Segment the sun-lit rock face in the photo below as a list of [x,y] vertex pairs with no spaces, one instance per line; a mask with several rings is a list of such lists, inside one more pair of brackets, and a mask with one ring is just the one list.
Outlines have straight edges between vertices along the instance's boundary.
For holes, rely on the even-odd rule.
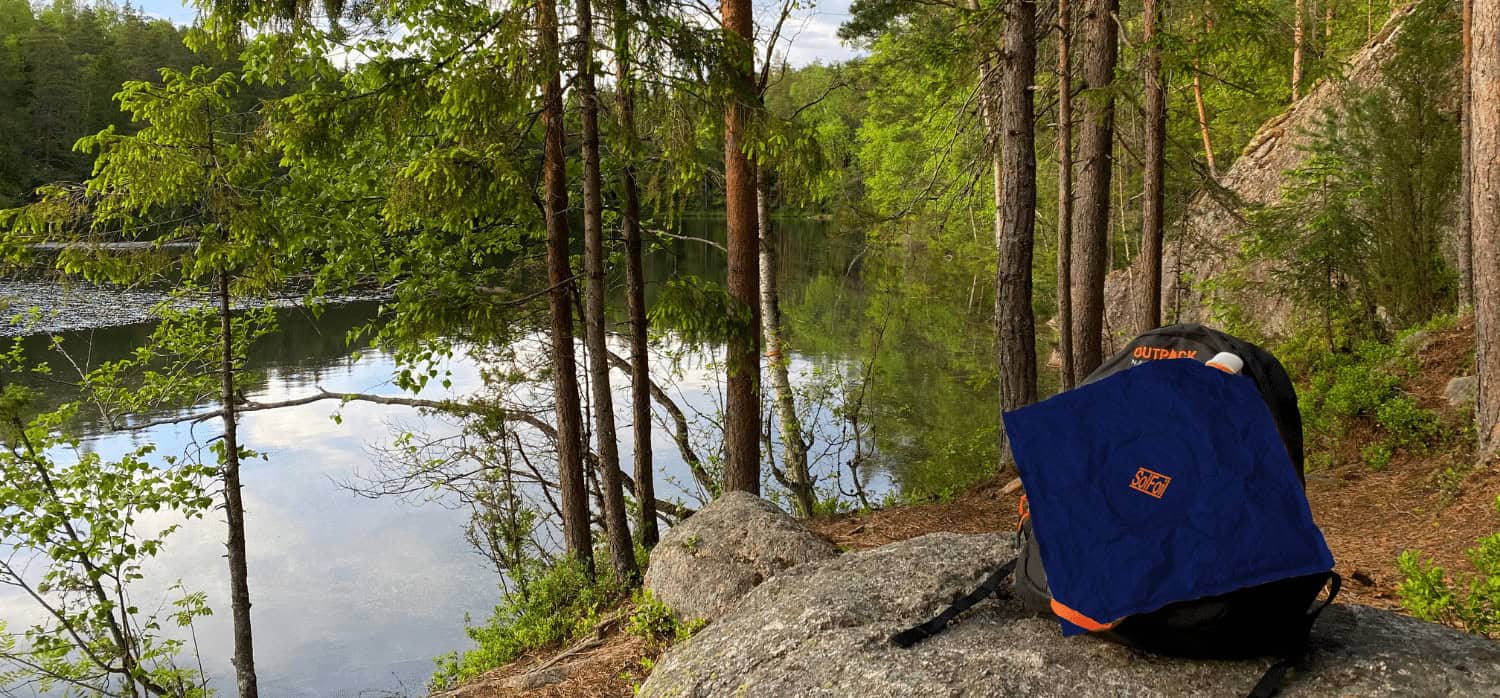
[[[890,635],[934,615],[956,597],[974,588],[994,567],[1015,554],[1011,535],[930,535],[787,570],[749,592],[741,602],[693,638],[669,650],[642,688],[641,695],[653,698],[728,696],[760,697],[1013,696],[1101,697],[1132,696],[1244,696],[1272,661],[1192,661],[1150,656],[1091,637],[1062,638],[1056,621],[1029,615],[1013,602],[994,599],[982,603],[945,632],[909,650],[889,644]],[[1336,605],[1326,610],[1315,626],[1306,670],[1291,675],[1281,696],[1500,696],[1500,644],[1397,614],[1359,606]]]
[[[1168,224],[1163,252],[1163,314],[1168,322],[1195,322],[1214,324],[1209,312],[1210,305],[1235,309],[1268,336],[1281,336],[1291,329],[1291,303],[1272,278],[1270,266],[1260,262],[1242,270],[1249,283],[1232,287],[1212,283],[1237,263],[1238,235],[1245,227],[1245,215],[1249,207],[1274,204],[1280,200],[1287,171],[1302,166],[1308,157],[1309,134],[1329,109],[1338,109],[1342,94],[1350,87],[1369,87],[1378,83],[1383,67],[1394,54],[1404,18],[1416,8],[1416,2],[1394,11],[1384,30],[1349,60],[1341,80],[1323,79],[1284,112],[1264,124],[1229,168],[1194,196],[1179,222]],[[1134,267],[1111,272],[1106,279],[1106,349],[1118,348],[1136,334],[1133,325],[1135,279]]]
[[717,619],[756,585],[799,564],[835,557],[839,552],[831,542],[812,532],[767,501],[743,492],[728,492],[670,530],[653,550],[644,585],[683,619]]

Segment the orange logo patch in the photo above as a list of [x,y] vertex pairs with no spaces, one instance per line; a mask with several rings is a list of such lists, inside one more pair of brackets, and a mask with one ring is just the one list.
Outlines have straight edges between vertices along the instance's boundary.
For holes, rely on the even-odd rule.
[[1156,498],[1160,500],[1171,481],[1169,477],[1146,468],[1140,467],[1135,475],[1130,485],[1131,488]]

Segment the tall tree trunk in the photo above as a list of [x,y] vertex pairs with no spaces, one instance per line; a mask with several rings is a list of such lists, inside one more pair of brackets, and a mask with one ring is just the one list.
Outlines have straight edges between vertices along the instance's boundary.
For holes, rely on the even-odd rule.
[[634,77],[632,72],[630,40],[631,22],[627,0],[614,0],[616,87],[615,92],[617,116],[625,143],[621,172],[622,206],[621,220],[626,248],[626,295],[630,334],[630,363],[633,422],[635,496],[638,514],[637,533],[644,547],[653,547],[659,540],[652,459],[652,422],[648,344],[648,322],[645,308],[640,209],[635,163],[639,148],[634,116]]
[[241,490],[239,445],[238,441],[235,386],[235,357],[228,272],[219,272],[217,290],[221,337],[221,406],[223,427],[223,470],[225,510],[228,527],[227,556],[229,564],[234,641],[233,663],[240,698],[258,697],[258,687],[254,658],[244,518]]
[[597,96],[594,77],[592,11],[591,0],[577,0],[576,7],[579,49],[576,79],[580,98],[582,133],[585,259],[587,277],[586,336],[589,352],[594,423],[607,538],[609,543],[612,565],[617,579],[632,582],[639,576],[623,493],[611,383],[605,312],[605,257],[602,229],[602,180],[600,172],[600,145]]
[[547,81],[543,89],[544,159],[544,210],[547,232],[547,257],[550,287],[548,293],[552,340],[560,500],[566,552],[581,562],[592,578],[594,571],[589,504],[582,458],[582,423],[575,353],[572,307],[574,286],[569,254],[568,196],[564,147],[564,119],[559,65],[558,26],[555,0],[537,0],[537,23],[540,55]]
[[1057,157],[1058,161],[1058,244],[1057,249],[1059,350],[1061,357],[1061,386],[1064,391],[1073,388],[1076,384],[1073,338],[1072,284],[1071,275],[1072,267],[1073,181],[1073,134],[1071,45],[1072,39],[1071,7],[1068,0],[1058,0],[1058,74],[1059,88]]
[[1472,97],[1472,0],[1462,0],[1462,57],[1460,114],[1461,120],[1461,200],[1465,202],[1460,208],[1459,222],[1456,233],[1458,239],[1457,252],[1460,275],[1459,306],[1466,308],[1472,307],[1474,302],[1473,241],[1469,205],[1472,183],[1471,174],[1472,162],[1471,145]]
[[[1002,216],[997,242],[996,322],[1000,409],[1005,412],[1037,401],[1037,377],[1034,316],[1032,306],[1032,270],[1036,199],[1036,176],[1033,85],[1036,59],[1036,0],[1007,0],[1003,42],[1004,58],[1001,107],[1002,155],[1005,170],[1002,199],[996,205]],[[1011,462],[1007,440],[1002,428],[1000,432],[1000,456],[1003,465]]]
[[1471,94],[1471,162],[1470,221],[1473,237],[1473,263],[1478,394],[1476,413],[1481,458],[1489,459],[1500,450],[1500,3],[1480,2],[1473,6],[1471,30],[1472,73],[1469,79]]
[[757,172],[757,191],[760,244],[761,313],[765,350],[783,447],[784,486],[792,493],[799,517],[810,518],[815,514],[816,497],[808,461],[808,445],[804,439],[789,378],[789,358],[785,352],[779,305],[779,288],[777,274],[777,248],[770,213],[770,195],[769,174],[764,167]]
[[1294,43],[1291,82],[1291,98],[1294,103],[1300,98],[1300,87],[1303,75],[1304,31],[1304,0],[1296,0],[1294,7],[1295,12],[1293,37]]
[[759,329],[761,324],[759,304],[758,232],[754,167],[744,152],[747,122],[751,116],[753,92],[753,10],[751,0],[721,0],[722,23],[733,45],[728,80],[733,90],[725,112],[725,163],[728,270],[728,293],[750,316],[749,327],[737,327],[728,340],[725,448],[726,454],[725,489],[760,494]]
[[1137,334],[1159,327],[1161,320],[1164,183],[1164,169],[1166,126],[1166,97],[1162,67],[1162,55],[1157,36],[1158,25],[1161,20],[1159,0],[1145,0],[1143,7],[1144,27],[1143,41],[1146,48],[1145,74],[1146,102],[1144,149],[1144,190],[1141,259],[1141,278],[1143,286],[1140,290],[1137,320]]
[[1118,41],[1115,17],[1118,11],[1118,0],[1086,0],[1082,23],[1084,41],[1082,66],[1084,90],[1092,93],[1086,97],[1078,154],[1082,165],[1077,184],[1077,210],[1074,217],[1073,252],[1074,355],[1076,375],[1080,380],[1096,369],[1102,362],[1104,291],[1110,210],[1114,116],[1114,98],[1111,90],[1117,58]]
[[[1216,162],[1210,133],[1208,117],[1200,79],[1201,71],[1201,63],[1198,55],[1197,40],[1193,38],[1193,89],[1199,128],[1204,150],[1207,165],[1211,176],[1217,178]],[[1205,31],[1212,31],[1213,25],[1211,19],[1205,18]]]

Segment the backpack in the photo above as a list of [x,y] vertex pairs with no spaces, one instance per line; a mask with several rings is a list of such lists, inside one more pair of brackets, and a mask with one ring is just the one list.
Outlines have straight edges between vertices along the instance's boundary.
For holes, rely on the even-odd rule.
[[[1018,557],[995,571],[983,584],[937,617],[891,638],[898,646],[909,647],[938,632],[959,614],[993,593],[1001,593],[1007,578],[1015,577],[1006,590],[1027,610],[1065,620],[1064,627],[1153,653],[1194,658],[1235,659],[1270,656],[1279,658],[1249,695],[1258,698],[1274,695],[1288,670],[1300,662],[1314,620],[1339,591],[1340,577],[1331,571],[1304,574],[1240,588],[1221,594],[1171,603],[1151,611],[1128,616],[1105,627],[1078,616],[1067,607],[1054,603],[1024,495],[1018,532]],[[1294,387],[1279,360],[1256,345],[1201,325],[1185,324],[1159,328],[1141,335],[1102,364],[1082,385],[1092,385],[1139,365],[1162,360],[1193,359],[1203,364],[1224,351],[1238,356],[1244,365],[1239,373],[1253,381],[1254,390],[1265,404],[1296,478],[1282,476],[1299,498],[1304,481],[1301,424]],[[1327,600],[1313,607],[1325,586],[1330,589]]]

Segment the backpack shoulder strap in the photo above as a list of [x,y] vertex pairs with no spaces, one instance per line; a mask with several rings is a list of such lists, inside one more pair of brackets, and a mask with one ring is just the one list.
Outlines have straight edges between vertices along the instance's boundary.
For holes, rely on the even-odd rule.
[[891,637],[891,642],[902,648],[908,648],[929,638],[943,631],[954,618],[976,605],[992,594],[997,594],[1016,566],[1017,558],[1012,558],[994,571],[977,589],[956,601],[934,618],[899,633]]
[[[1269,667],[1248,695],[1248,698],[1271,698],[1278,693],[1289,671],[1301,665],[1306,656],[1307,644],[1305,636],[1296,648]],[[1341,576],[1330,571],[1328,581],[1329,595],[1325,601],[1308,612],[1306,623],[1309,632],[1318,615],[1332,603],[1341,589]]]

